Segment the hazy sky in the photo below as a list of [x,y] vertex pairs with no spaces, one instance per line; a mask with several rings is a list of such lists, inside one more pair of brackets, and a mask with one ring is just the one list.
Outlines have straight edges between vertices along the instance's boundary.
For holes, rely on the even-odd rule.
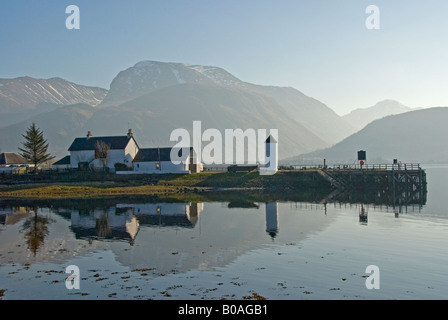
[[[132,0],[124,1],[102,0],[26,0],[0,0],[0,78],[12,78],[26,75],[38,78],[60,77],[80,84],[107,88],[116,74],[142,60],[150,60],[219,66],[242,80],[258,84],[293,87],[325,103],[340,115],[359,107],[368,107],[383,99],[395,99],[410,107],[448,106],[448,0],[409,1],[403,0],[289,0],[174,0],[168,1]],[[65,23],[68,16],[65,12],[67,5],[77,5],[80,10],[80,30],[67,30]],[[367,5],[376,5],[380,11],[380,30],[367,30],[365,23],[370,14],[366,13]]]

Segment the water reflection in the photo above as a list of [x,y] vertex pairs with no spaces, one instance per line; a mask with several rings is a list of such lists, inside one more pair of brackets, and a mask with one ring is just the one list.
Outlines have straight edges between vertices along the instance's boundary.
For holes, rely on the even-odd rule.
[[362,203],[359,212],[359,220],[360,224],[365,225],[367,225],[368,219],[368,213],[366,209]]
[[24,220],[20,230],[21,233],[23,233],[28,250],[35,255],[43,245],[46,237],[49,233],[49,224],[55,221],[54,220],[46,216],[39,215],[39,206],[26,207],[20,206],[15,206],[11,207],[4,207],[0,208],[0,224],[8,226],[9,225],[14,225]]
[[203,203],[145,203],[143,204],[117,204],[117,209],[123,209],[127,210],[126,212],[130,213],[137,217],[138,221],[143,225],[165,227],[174,226],[188,228],[193,228],[197,222],[203,209]]
[[26,218],[25,222],[23,223],[22,228],[28,249],[35,255],[41,246],[43,246],[45,238],[49,234],[48,225],[55,220],[48,217],[38,215],[38,208],[36,207],[32,216]]
[[126,241],[134,245],[140,227],[145,226],[194,228],[198,220],[203,209],[203,203],[137,203],[133,204],[123,203],[119,203],[114,206],[106,209],[102,208],[96,208],[88,212],[84,212],[77,210],[73,210],[70,215],[71,224],[70,228],[75,235],[77,239],[86,239],[90,242],[94,240],[117,240]]
[[278,204],[276,203],[266,203],[266,231],[270,236],[273,240],[276,237],[279,231],[279,225],[278,208]]
[[70,228],[77,239],[87,239],[90,243],[94,240],[127,240],[132,246],[133,244],[139,228],[139,223],[135,216],[127,212],[122,213],[118,212],[117,208],[113,207],[108,209],[96,209],[86,214],[75,210],[71,212],[71,224]]
[[27,207],[23,206],[14,206],[8,207],[10,206],[6,207],[1,207],[0,210],[0,224],[5,225],[13,225],[18,222],[30,216],[32,208]]
[[[92,251],[111,250],[118,261],[124,265],[133,266],[150,266],[167,272],[171,270],[204,269],[224,265],[233,261],[245,252],[269,243],[295,243],[315,232],[319,232],[333,221],[334,215],[326,215],[330,208],[354,203],[359,213],[359,223],[368,226],[367,214],[378,206],[386,206],[395,212],[397,207],[386,201],[387,197],[377,197],[367,194],[339,194],[335,191],[329,195],[303,194],[268,194],[236,192],[204,195],[207,201],[178,202],[172,199],[154,199],[146,197],[63,200],[21,200],[0,202],[0,222],[4,227],[0,228],[0,251],[9,253],[0,257],[3,261],[7,260],[28,263],[31,255],[35,262],[62,261],[85,255]],[[406,206],[414,204],[407,200],[398,203]],[[420,198],[415,206],[421,208]],[[312,210],[312,214],[302,214]]]

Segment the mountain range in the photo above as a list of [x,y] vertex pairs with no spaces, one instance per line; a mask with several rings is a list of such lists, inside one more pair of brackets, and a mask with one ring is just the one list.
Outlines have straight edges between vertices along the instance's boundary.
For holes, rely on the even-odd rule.
[[13,79],[0,79],[0,127],[23,121],[40,113],[52,111],[61,106],[79,103],[83,103],[95,106],[99,104],[105,97],[107,90],[101,88],[84,86],[73,83],[60,78],[41,79],[37,79],[26,76]]
[[[16,152],[26,128],[33,120],[43,131],[50,145],[50,151],[57,156],[64,156],[72,140],[76,137],[83,136],[90,130],[96,136],[125,134],[128,128],[132,128],[137,141],[142,147],[172,145],[170,138],[171,131],[177,128],[184,128],[191,131],[194,120],[201,120],[203,130],[208,128],[225,129],[279,129],[279,137],[282,142],[279,146],[279,157],[285,157],[326,147],[351,134],[355,129],[326,105],[292,88],[256,85],[242,81],[221,68],[215,67],[151,61],[142,61],[129,68],[118,73],[111,83],[109,90],[77,86],[67,81],[66,88],[58,87],[49,80],[26,78],[30,83],[24,87],[20,87],[22,80],[14,79],[19,89],[4,91],[11,101],[28,101],[21,106],[23,118],[28,114],[28,119],[14,123],[10,122],[0,128],[0,147],[4,151]],[[41,88],[40,94],[26,100],[26,87]],[[51,111],[44,108],[42,113],[33,112],[50,103]],[[42,81],[50,82],[51,88],[43,86]],[[77,88],[78,96],[72,94],[72,88]],[[10,109],[0,104],[0,108],[5,112]]]
[[448,158],[443,150],[446,134],[443,128],[443,120],[448,119],[444,108],[412,109],[392,100],[384,100],[369,108],[357,109],[344,116],[340,116],[323,103],[291,87],[280,87],[254,84],[243,81],[219,67],[150,61],[141,61],[117,74],[107,89],[83,86],[60,78],[38,79],[27,77],[12,79],[0,79],[0,148],[2,152],[17,152],[27,128],[33,121],[42,130],[50,146],[49,151],[58,158],[68,154],[67,150],[74,138],[85,136],[88,130],[95,136],[124,135],[131,128],[140,147],[152,147],[173,145],[169,135],[174,129],[184,128],[191,132],[194,120],[201,120],[202,130],[215,127],[223,133],[225,129],[279,129],[279,158],[290,163],[327,160],[352,162],[358,150],[363,149],[367,151],[369,160],[387,161],[399,157],[406,161],[435,161]]

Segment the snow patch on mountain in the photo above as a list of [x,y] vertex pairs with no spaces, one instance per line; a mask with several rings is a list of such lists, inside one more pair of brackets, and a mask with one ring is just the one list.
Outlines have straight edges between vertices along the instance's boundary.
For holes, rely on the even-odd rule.
[[229,87],[245,87],[245,83],[235,77],[221,68],[208,66],[194,65],[190,65],[182,63],[171,63],[152,61],[140,61],[133,66],[120,72],[112,81],[109,92],[102,103],[103,106],[112,105],[117,105],[157,90],[171,86],[188,83],[201,84],[211,84]]
[[38,103],[44,102],[65,105],[80,103],[85,103],[94,106],[98,105],[106,95],[107,90],[99,88],[89,87],[78,85],[60,78],[41,79],[37,79],[29,77],[21,77],[13,79],[0,79],[0,104],[2,107],[2,112],[11,112],[25,110],[34,109]]

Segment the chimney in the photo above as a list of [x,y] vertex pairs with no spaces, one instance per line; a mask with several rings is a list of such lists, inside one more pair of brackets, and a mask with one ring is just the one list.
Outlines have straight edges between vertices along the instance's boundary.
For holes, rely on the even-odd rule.
[[87,139],[90,139],[88,138],[92,137],[92,135],[91,131],[88,131],[87,135]]
[[127,137],[129,138],[133,136],[132,129],[128,129],[128,132]]

